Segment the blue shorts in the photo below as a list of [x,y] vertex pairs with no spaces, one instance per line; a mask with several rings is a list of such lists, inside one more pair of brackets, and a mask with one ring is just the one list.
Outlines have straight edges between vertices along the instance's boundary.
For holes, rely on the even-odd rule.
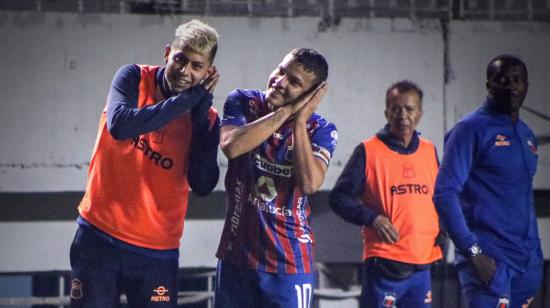
[[431,274],[430,267],[426,265],[425,269],[413,271],[407,278],[399,279],[395,279],[386,277],[378,272],[372,262],[366,261],[362,263],[362,288],[360,300],[360,308],[397,307],[431,307],[432,296],[431,287]]
[[119,307],[121,293],[126,293],[129,307],[175,307],[177,302],[177,284],[178,258],[165,259],[142,255],[116,246],[87,228],[79,226],[70,249],[71,275],[71,307]]
[[310,308],[315,284],[315,273],[299,274],[281,274],[258,271],[246,268],[242,268],[236,265],[226,262],[220,260],[218,263],[214,301],[215,308],[252,308],[256,307],[261,308],[285,308],[289,307],[306,308]]
[[496,272],[494,277],[489,286],[482,283],[479,279],[471,266],[470,262],[463,262],[457,265],[458,274],[463,293],[468,307],[523,307],[522,305],[529,304],[535,296],[542,281],[543,273],[543,262],[534,260],[524,273],[519,271],[501,262],[496,261]]

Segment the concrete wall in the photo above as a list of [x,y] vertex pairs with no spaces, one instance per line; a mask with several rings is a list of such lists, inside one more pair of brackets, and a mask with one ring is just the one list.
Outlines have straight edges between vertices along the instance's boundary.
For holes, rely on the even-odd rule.
[[[234,88],[264,88],[268,75],[290,49],[299,46],[313,47],[325,54],[330,64],[330,90],[318,111],[336,124],[340,132],[340,142],[323,189],[330,189],[354,147],[360,140],[375,133],[385,122],[383,115],[384,90],[394,81],[405,78],[414,79],[425,91],[425,113],[419,128],[425,137],[433,140],[441,151],[443,133],[461,116],[477,107],[484,96],[484,71],[486,63],[497,53],[511,52],[523,57],[529,66],[531,83],[526,105],[550,114],[550,106],[545,103],[544,87],[550,80],[548,59],[550,31],[548,24],[461,22],[450,22],[448,40],[444,42],[441,24],[434,20],[413,23],[402,19],[344,19],[339,26],[322,33],[317,30],[318,18],[272,18],[208,17],[203,19],[219,29],[222,36],[219,55],[215,62],[223,76],[216,91],[215,106],[221,109],[226,94]],[[4,45],[0,48],[0,59],[8,71],[0,77],[0,90],[5,100],[0,106],[0,120],[2,124],[0,159],[0,191],[53,191],[82,190],[85,184],[87,167],[96,132],[98,117],[104,106],[110,80],[118,67],[128,63],[160,64],[165,44],[171,41],[175,27],[192,17],[34,13],[0,12],[0,37]],[[550,189],[550,165],[547,147],[541,147],[541,164],[535,187]],[[537,133],[550,134],[550,125],[524,112],[526,119],[532,123]],[[445,73],[444,56],[448,47],[450,82],[446,87],[442,79]],[[225,166],[227,160],[220,154],[220,165]],[[220,182],[217,189],[224,190]]]
[[[63,270],[70,270],[69,250],[76,228],[76,222],[17,222],[0,223],[0,246],[2,250],[0,254],[0,273]],[[327,214],[317,218],[312,224],[316,241],[315,253],[317,262],[328,263],[355,263],[361,261],[362,251],[362,243],[359,228],[335,219]],[[215,255],[218,245],[223,225],[223,220],[187,220],[184,235],[180,242],[180,267],[215,267],[217,262]],[[550,241],[547,237],[550,233],[550,218],[538,218],[539,232],[542,238],[542,247],[545,260],[550,260]]]
[[[445,118],[447,123],[451,125],[480,104],[480,99],[486,94],[485,85],[485,72],[487,63],[497,54],[508,53],[519,55],[526,62],[529,73],[529,89],[524,105],[550,116],[550,106],[548,98],[548,88],[550,81],[550,23],[530,23],[476,22],[465,22],[455,21],[450,24],[449,39],[450,73],[452,78],[446,88],[447,113]],[[539,163],[534,187],[541,189],[550,189],[550,144],[539,146]],[[550,123],[524,110],[521,114],[522,118],[532,127],[536,135],[550,136]]]
[[[11,13],[0,13],[0,37],[4,43],[0,51],[0,58],[10,72],[0,77],[0,90],[6,101],[0,105],[0,119],[2,126],[0,161],[0,191],[49,191],[84,190],[86,171],[95,137],[99,115],[103,108],[111,78],[118,67],[128,63],[161,64],[165,44],[171,42],[175,27],[191,17],[174,18],[154,16]],[[265,88],[268,76],[289,50],[300,46],[317,48],[325,55],[330,65],[329,79],[330,89],[318,111],[336,124],[340,132],[340,142],[323,189],[330,189],[354,147],[364,138],[373,134],[385,123],[383,112],[385,88],[402,77],[412,79],[426,90],[425,114],[419,130],[439,145],[443,136],[442,118],[443,102],[443,44],[440,25],[436,20],[414,25],[406,20],[344,20],[338,28],[323,33],[317,32],[317,18],[231,18],[210,17],[204,19],[218,29],[222,37],[216,63],[222,75],[215,97],[215,106],[221,110],[226,94],[235,88]],[[225,158],[220,154],[220,165],[227,166]]]

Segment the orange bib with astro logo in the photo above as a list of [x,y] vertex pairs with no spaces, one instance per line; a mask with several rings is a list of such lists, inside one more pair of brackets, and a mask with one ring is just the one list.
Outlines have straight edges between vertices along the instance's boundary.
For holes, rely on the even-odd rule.
[[442,257],[440,246],[434,246],[435,240],[439,232],[439,226],[438,217],[432,199],[438,167],[434,144],[420,137],[418,149],[412,154],[401,154],[392,150],[377,137],[373,137],[363,142],[366,154],[366,179],[363,197],[363,203],[388,217],[393,225],[399,233],[399,241],[393,245],[382,242],[374,229],[370,227],[363,227],[364,245],[363,258],[380,257],[397,261],[415,264],[428,264]]
[[[106,111],[101,117],[95,146],[90,164],[86,192],[79,206],[80,215],[90,223],[104,232],[124,242],[141,247],[156,249],[173,249],[178,248],[187,209],[189,187],[187,178],[189,147],[191,139],[191,118],[188,112],[174,119],[159,130],[141,135],[134,139],[117,141],[108,132],[106,124]],[[138,109],[156,103],[156,92],[160,90],[155,83],[155,75],[160,67],[141,66],[141,77],[139,85]]]

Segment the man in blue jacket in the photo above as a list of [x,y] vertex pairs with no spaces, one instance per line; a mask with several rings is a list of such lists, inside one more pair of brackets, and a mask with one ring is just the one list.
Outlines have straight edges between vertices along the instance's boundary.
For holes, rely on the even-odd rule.
[[462,289],[469,307],[527,307],[534,297],[541,282],[543,261],[533,202],[533,180],[538,160],[536,139],[532,131],[519,117],[519,111],[528,90],[528,75],[526,65],[516,57],[508,55],[500,55],[491,60],[487,68],[487,79],[486,86],[488,94],[483,106],[459,121],[445,136],[444,156],[436,182],[434,202],[441,219],[456,247],[456,263]]

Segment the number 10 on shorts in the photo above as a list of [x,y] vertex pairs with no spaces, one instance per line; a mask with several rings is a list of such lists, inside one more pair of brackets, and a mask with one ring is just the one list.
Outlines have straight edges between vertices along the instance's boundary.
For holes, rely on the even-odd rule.
[[297,298],[297,308],[309,308],[311,303],[312,295],[312,285],[307,283],[300,285],[296,284],[295,287]]

